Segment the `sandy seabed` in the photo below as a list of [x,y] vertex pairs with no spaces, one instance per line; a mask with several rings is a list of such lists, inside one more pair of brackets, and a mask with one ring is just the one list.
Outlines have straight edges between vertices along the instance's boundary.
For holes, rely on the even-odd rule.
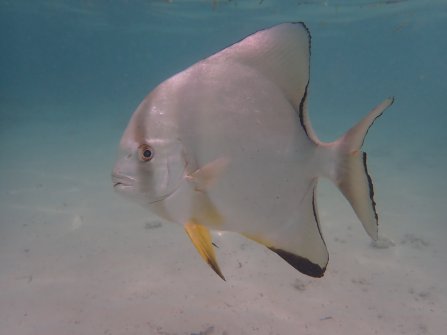
[[447,202],[443,176],[447,163],[439,161],[440,146],[403,148],[380,139],[380,127],[386,127],[384,121],[369,135],[367,144],[381,223],[381,241],[373,245],[345,200],[329,182],[320,182],[318,195],[321,224],[330,253],[330,263],[323,279],[313,279],[300,274],[267,249],[233,233],[215,234],[218,259],[227,281],[216,276],[200,258],[181,227],[162,223],[145,210],[124,200],[112,191],[110,173],[115,157],[115,150],[121,131],[96,123],[77,121],[50,125],[44,119],[36,122],[16,123],[2,129],[0,179],[0,333],[9,335],[54,334],[161,334],[165,335],[316,334],[443,334],[447,326],[447,286],[446,245],[447,227],[443,210]]

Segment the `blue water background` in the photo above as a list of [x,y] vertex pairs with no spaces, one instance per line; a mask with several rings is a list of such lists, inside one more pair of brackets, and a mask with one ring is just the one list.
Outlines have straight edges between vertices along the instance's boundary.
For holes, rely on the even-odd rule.
[[[411,173],[404,184],[415,183],[412,191],[428,195],[447,186],[443,173],[447,168],[443,143],[447,143],[445,79],[447,71],[446,1],[235,1],[48,1],[1,1],[0,106],[0,146],[2,153],[1,167],[13,172],[33,157],[42,169],[60,170],[55,161],[82,161],[85,168],[106,172],[113,164],[117,142],[132,112],[145,95],[161,81],[190,65],[255,31],[284,21],[305,21],[312,33],[311,85],[309,100],[310,117],[321,140],[334,140],[373,106],[388,96],[396,96],[396,105],[367,140],[368,148],[388,155],[389,161],[381,173],[395,173],[397,167]],[[78,166],[67,165],[74,175],[80,171]],[[69,134],[74,132],[82,141],[77,143]],[[13,173],[5,179],[21,178]],[[62,151],[58,150],[61,143],[67,146]]]

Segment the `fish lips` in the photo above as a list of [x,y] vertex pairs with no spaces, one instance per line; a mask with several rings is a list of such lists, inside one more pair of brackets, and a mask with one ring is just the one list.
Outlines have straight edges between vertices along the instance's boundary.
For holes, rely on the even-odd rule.
[[114,189],[118,191],[121,190],[128,188],[134,188],[134,185],[136,181],[135,179],[130,177],[114,174],[112,174],[112,180]]
[[112,178],[113,187],[116,192],[122,195],[127,197],[136,202],[144,205],[148,205],[156,203],[162,201],[176,191],[177,188],[163,196],[155,197],[149,192],[139,192],[136,186],[137,180],[134,178],[113,173]]

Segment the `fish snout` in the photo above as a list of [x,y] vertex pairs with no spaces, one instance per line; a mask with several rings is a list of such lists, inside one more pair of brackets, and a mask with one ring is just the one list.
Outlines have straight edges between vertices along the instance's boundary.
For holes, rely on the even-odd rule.
[[125,187],[129,187],[133,186],[135,182],[135,178],[129,177],[113,171],[111,176],[113,185],[114,188]]

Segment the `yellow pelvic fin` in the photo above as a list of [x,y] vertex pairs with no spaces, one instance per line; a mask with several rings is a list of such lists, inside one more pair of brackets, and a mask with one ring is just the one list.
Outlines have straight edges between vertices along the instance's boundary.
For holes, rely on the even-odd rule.
[[194,220],[190,220],[189,222],[184,225],[185,230],[194,245],[199,253],[202,257],[213,270],[224,280],[226,280],[222,273],[220,269],[216,259],[215,254],[212,243],[211,235],[208,228],[196,223]]
[[195,189],[198,191],[204,191],[208,188],[215,182],[225,169],[227,167],[229,160],[226,158],[221,157],[211,162],[191,173],[187,178],[188,180],[192,181],[195,185]]
[[218,229],[222,226],[223,222],[223,218],[219,211],[215,206],[211,200],[207,192],[198,192],[194,195],[193,204],[193,210],[194,216],[198,222],[206,222],[208,226],[214,229]]

